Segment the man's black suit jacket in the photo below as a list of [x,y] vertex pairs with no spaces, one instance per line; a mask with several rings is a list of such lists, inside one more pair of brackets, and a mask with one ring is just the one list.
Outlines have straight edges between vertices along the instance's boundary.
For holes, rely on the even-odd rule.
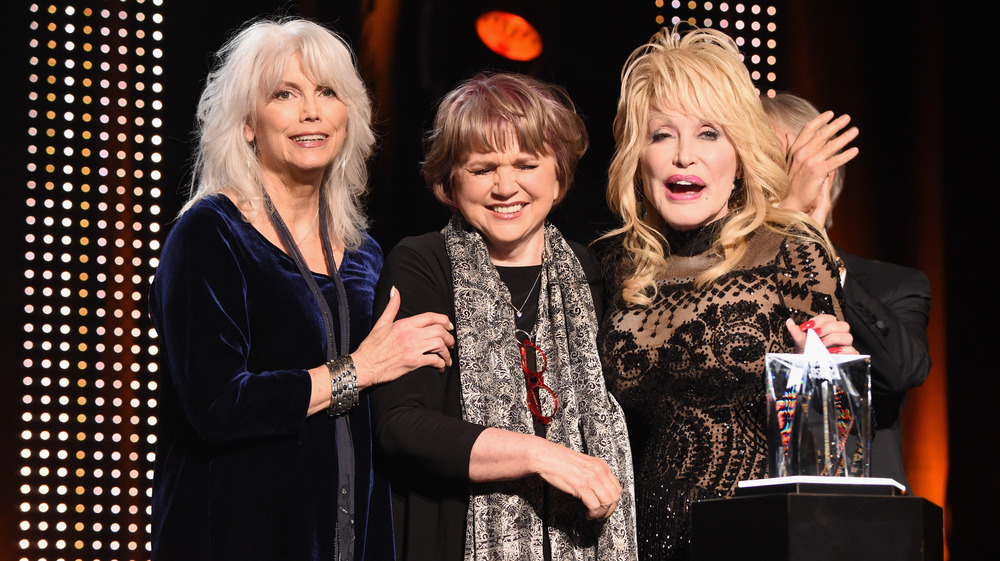
[[930,303],[930,285],[926,275],[918,270],[855,256],[838,250],[847,270],[844,286],[846,305],[845,314],[854,338],[854,346],[860,353],[871,355],[872,390],[876,432],[872,444],[871,475],[875,477],[890,477],[910,488],[903,469],[901,442],[901,417],[906,391],[923,383],[931,366],[926,333]]

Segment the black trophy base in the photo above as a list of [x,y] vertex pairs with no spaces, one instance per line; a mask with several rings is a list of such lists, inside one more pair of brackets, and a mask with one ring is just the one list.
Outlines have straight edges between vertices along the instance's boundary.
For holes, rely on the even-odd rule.
[[701,501],[692,505],[692,561],[734,560],[801,561],[940,561],[943,557],[943,521],[941,508],[920,497],[793,493],[777,493]]

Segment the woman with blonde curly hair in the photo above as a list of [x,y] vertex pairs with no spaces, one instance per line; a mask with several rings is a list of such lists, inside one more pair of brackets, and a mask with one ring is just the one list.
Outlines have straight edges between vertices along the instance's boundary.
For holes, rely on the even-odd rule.
[[615,126],[616,151],[609,170],[608,204],[624,223],[607,236],[617,242],[615,301],[601,329],[601,350],[608,387],[625,408],[634,453],[638,540],[641,559],[685,559],[689,553],[689,506],[697,499],[730,496],[739,480],[761,478],[767,473],[764,355],[769,352],[790,352],[804,345],[804,329],[815,328],[834,352],[854,352],[841,309],[837,273],[826,243],[805,215],[778,207],[789,189],[779,142],[771,129],[734,41],[719,31],[695,29],[680,37],[676,30],[664,29],[632,54],[624,68]]

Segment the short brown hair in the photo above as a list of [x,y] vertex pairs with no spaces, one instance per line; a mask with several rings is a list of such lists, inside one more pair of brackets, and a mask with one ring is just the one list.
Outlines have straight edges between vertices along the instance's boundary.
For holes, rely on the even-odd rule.
[[556,172],[560,187],[559,201],[563,198],[572,182],[578,161],[588,148],[589,140],[583,121],[565,90],[524,75],[509,73],[479,74],[463,82],[445,96],[439,104],[433,127],[424,137],[425,159],[420,166],[427,185],[441,202],[453,207],[451,189],[454,170],[466,162],[471,153],[503,150],[516,137],[520,150],[535,155],[552,156],[556,161]]

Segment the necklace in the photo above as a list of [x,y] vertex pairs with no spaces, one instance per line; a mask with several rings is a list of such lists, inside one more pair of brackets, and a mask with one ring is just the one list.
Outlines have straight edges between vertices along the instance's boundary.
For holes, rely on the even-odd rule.
[[309,236],[315,227],[318,221],[319,215],[319,210],[318,210],[311,225],[301,240],[296,243],[296,246],[300,246]]
[[526,297],[524,301],[520,307],[516,306],[511,300],[510,305],[514,308],[517,318],[522,318],[522,311],[526,305],[540,279],[542,269],[540,269],[538,274],[534,282],[528,292]]

